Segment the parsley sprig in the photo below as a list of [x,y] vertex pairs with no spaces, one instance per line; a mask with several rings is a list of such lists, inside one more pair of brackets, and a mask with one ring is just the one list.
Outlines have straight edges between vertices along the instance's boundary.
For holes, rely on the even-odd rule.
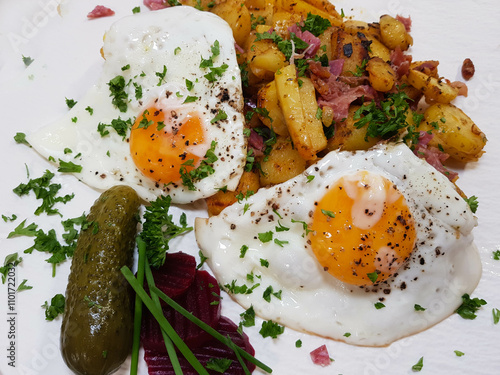
[[158,268],[165,262],[165,255],[169,248],[169,241],[174,238],[193,229],[192,227],[188,227],[185,213],[182,213],[179,219],[179,225],[175,224],[173,220],[173,215],[169,214],[169,210],[171,202],[171,196],[160,196],[148,206],[146,208],[144,215],[143,231],[141,232],[140,237],[146,244],[147,249],[146,254],[148,260],[152,267]]
[[373,100],[370,104],[361,106],[354,114],[354,120],[359,120],[354,123],[355,128],[361,128],[367,125],[367,131],[365,139],[368,137],[380,137],[384,139],[388,139],[397,134],[398,130],[408,127],[407,116],[409,108],[409,97],[403,92],[388,94],[387,100],[381,101],[378,106]]
[[194,183],[202,179],[207,177],[215,172],[213,165],[218,159],[217,155],[215,153],[215,149],[217,145],[217,141],[212,141],[210,149],[206,151],[205,157],[197,168],[191,169],[189,172],[186,167],[189,166],[194,166],[194,160],[190,159],[183,163],[180,169],[180,174],[182,181],[183,185],[187,187],[190,191],[197,191]]

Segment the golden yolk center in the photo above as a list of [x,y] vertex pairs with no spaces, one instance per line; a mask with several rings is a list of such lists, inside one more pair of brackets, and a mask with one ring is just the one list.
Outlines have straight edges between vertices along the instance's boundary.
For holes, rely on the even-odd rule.
[[138,169],[146,176],[161,184],[177,183],[181,181],[180,168],[185,168],[187,173],[198,165],[201,157],[193,153],[197,145],[205,144],[204,132],[199,118],[196,114],[191,113],[181,120],[171,116],[166,119],[163,110],[152,107],[145,110],[136,120],[132,128],[130,139],[130,149],[133,161]]
[[351,284],[363,286],[387,280],[409,257],[414,247],[416,235],[414,220],[404,197],[390,181],[381,176],[364,171],[343,177],[333,186],[328,191],[317,204],[313,216],[309,236],[313,252],[324,269],[341,281]]

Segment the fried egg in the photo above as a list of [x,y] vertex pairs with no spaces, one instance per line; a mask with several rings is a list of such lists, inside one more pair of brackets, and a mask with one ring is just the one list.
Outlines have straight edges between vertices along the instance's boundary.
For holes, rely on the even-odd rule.
[[357,345],[382,346],[431,326],[453,313],[460,304],[462,295],[473,291],[480,279],[481,263],[471,232],[476,224],[476,219],[467,204],[447,178],[417,157],[404,144],[379,146],[368,151],[346,152],[331,152],[300,175],[284,183],[258,191],[222,211],[220,215],[208,219],[198,218],[195,223],[196,239],[218,281],[245,310],[251,306],[261,318],[274,321],[296,330],[307,332]]
[[102,53],[105,60],[100,79],[64,118],[28,136],[29,142],[41,155],[57,163],[72,163],[82,168],[74,172],[78,179],[99,190],[104,190],[118,183],[132,186],[144,200],[153,200],[160,194],[170,194],[174,203],[187,203],[212,195],[220,188],[235,189],[243,170],[246,154],[246,147],[243,131],[243,100],[240,75],[231,28],[227,23],[216,15],[186,6],[133,15],[117,21],[105,35]]

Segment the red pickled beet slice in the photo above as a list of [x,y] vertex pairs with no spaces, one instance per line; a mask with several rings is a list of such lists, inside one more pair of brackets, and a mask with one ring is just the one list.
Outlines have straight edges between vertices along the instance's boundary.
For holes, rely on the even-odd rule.
[[[205,271],[197,271],[194,280],[185,293],[173,299],[188,311],[212,327],[216,327],[220,317],[220,289],[215,278]],[[195,348],[202,345],[211,338],[211,336],[179,313],[162,302],[162,306],[163,312],[166,318],[183,341],[191,348]],[[145,350],[152,350],[167,353],[159,325],[149,311],[143,313],[143,319],[141,333],[141,340]]]
[[174,298],[185,292],[192,283],[195,277],[196,271],[196,261],[194,257],[188,254],[180,252],[175,253],[167,253],[164,264],[157,269],[152,269],[152,273],[157,287],[169,297]]
[[[223,373],[226,375],[243,375],[244,371],[239,362],[233,350],[215,339],[211,339],[205,346],[194,349],[193,353],[205,368],[208,361],[215,359],[228,359],[232,360],[230,367]],[[175,375],[174,371],[170,361],[168,355],[164,353],[160,353],[150,350],[146,350],[144,358],[148,366],[148,371],[149,375]],[[232,321],[225,317],[221,317],[216,330],[224,336],[229,336],[232,341],[238,346],[249,353],[254,356],[255,352],[246,334],[240,335],[237,331],[237,326]],[[184,375],[197,375],[197,373],[191,366],[185,358],[179,355],[179,361]],[[251,373],[256,366],[245,360],[245,364]],[[215,375],[220,373],[212,370],[208,370],[209,374]]]

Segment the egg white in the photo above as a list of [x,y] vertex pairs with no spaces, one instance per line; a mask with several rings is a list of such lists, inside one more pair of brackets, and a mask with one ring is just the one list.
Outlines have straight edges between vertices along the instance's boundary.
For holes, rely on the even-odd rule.
[[[465,202],[447,179],[424,161],[418,158],[404,145],[381,145],[369,151],[347,152],[332,152],[300,175],[284,183],[265,189],[227,208],[219,215],[207,219],[197,218],[195,225],[196,239],[211,268],[221,285],[234,283],[239,286],[244,284],[251,288],[258,284],[250,294],[230,294],[244,308],[253,307],[257,315],[264,319],[270,319],[291,328],[359,345],[382,346],[431,326],[452,314],[461,303],[461,296],[474,290],[481,276],[481,264],[471,231],[476,224],[476,219]],[[310,223],[315,201],[319,201],[326,190],[342,177],[362,170],[380,175],[393,182],[404,196],[416,223],[416,245],[409,260],[387,281],[376,286],[358,287],[341,282],[323,270],[307,242],[303,225],[292,220]],[[258,240],[258,234],[272,231],[275,239],[289,242],[280,246],[272,241],[264,243]],[[270,303],[263,299],[263,293],[270,285],[275,293],[281,290],[281,299],[271,296]],[[289,227],[289,231],[275,231],[278,225]],[[248,246],[245,256],[240,257],[242,245]],[[414,304],[424,307],[426,311],[415,311]],[[375,308],[376,302],[382,302],[386,307],[379,309]],[[261,258],[269,262],[269,267],[261,266]],[[247,275],[253,276],[253,282],[249,281]]]
[[[226,186],[230,191],[236,188],[245,163],[246,147],[243,131],[243,100],[240,75],[231,28],[225,21],[213,14],[185,6],[138,14],[124,18],[116,22],[105,35],[103,53],[105,60],[99,81],[91,87],[85,96],[60,120],[28,135],[28,141],[43,156],[56,162],[61,160],[83,166],[81,173],[75,173],[76,177],[85,183],[100,190],[104,190],[118,183],[132,186],[144,200],[153,200],[161,194],[170,194],[174,203],[187,203],[212,195],[220,188]],[[109,135],[102,137],[97,130],[98,123],[110,124],[113,119],[136,119],[145,109],[156,103],[163,105],[165,110],[173,109],[187,113],[193,109],[200,114],[208,139],[204,152],[214,140],[218,143],[215,152],[219,159],[213,164],[214,173],[194,183],[196,190],[192,191],[180,184],[161,185],[143,175],[136,167],[130,155],[128,136],[124,139],[108,126]],[[127,81],[128,104],[126,112],[121,112],[112,103],[108,83],[119,74]],[[229,65],[216,82],[211,83],[203,76],[210,71],[199,66],[202,59],[208,59],[213,55],[212,48],[218,40],[220,55],[214,58],[214,66]],[[220,109],[226,113],[227,119],[211,123]],[[136,99],[134,83],[142,88],[142,98]],[[199,97],[197,101],[187,104],[182,104],[188,96]],[[193,81],[193,88],[189,90],[185,80]],[[166,68],[165,78],[160,77]]]

